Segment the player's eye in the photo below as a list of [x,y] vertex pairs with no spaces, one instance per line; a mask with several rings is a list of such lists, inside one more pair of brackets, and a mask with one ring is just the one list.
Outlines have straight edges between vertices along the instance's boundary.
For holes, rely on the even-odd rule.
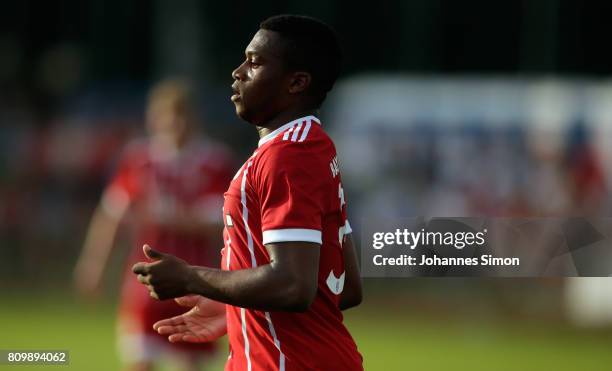
[[255,62],[253,58],[251,57],[252,58],[247,57],[245,62],[246,62],[247,65],[252,68],[256,68],[260,66],[260,63]]

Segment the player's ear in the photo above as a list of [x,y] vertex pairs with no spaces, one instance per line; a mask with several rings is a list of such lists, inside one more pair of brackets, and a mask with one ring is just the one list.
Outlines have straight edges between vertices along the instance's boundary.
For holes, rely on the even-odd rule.
[[312,78],[310,73],[306,72],[298,71],[300,72],[294,72],[291,78],[289,88],[289,93],[294,94],[303,92],[307,90],[311,83]]

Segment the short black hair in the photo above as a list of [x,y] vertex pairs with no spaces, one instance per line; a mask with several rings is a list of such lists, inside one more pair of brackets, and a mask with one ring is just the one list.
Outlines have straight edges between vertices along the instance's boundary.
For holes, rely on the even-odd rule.
[[283,57],[288,68],[309,72],[312,77],[312,94],[316,100],[317,108],[325,99],[327,94],[332,88],[340,72],[342,61],[342,53],[336,32],[327,24],[317,19],[311,17],[298,15],[275,15],[260,23],[260,29],[278,32],[286,42],[286,49]]

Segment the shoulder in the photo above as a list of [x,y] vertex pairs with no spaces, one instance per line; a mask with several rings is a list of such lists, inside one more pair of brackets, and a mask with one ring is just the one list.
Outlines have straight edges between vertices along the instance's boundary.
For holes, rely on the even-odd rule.
[[298,128],[289,128],[264,146],[258,152],[253,161],[253,176],[260,182],[264,184],[272,179],[287,181],[296,181],[309,183],[315,183],[327,179],[326,175],[329,171],[329,164],[336,155],[335,149],[332,141],[318,124],[314,124],[318,126],[312,126],[303,141],[292,141],[291,137]]
[[333,143],[327,134],[322,128],[320,124],[314,121],[304,121],[294,125],[277,134],[276,137],[259,149],[257,157],[263,162],[286,162],[290,160],[297,161],[297,160],[310,161],[318,158],[327,153],[335,150]]

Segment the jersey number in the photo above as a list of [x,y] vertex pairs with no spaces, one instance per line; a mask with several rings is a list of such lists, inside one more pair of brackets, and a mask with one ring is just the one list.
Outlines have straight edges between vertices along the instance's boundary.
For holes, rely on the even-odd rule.
[[[333,270],[331,270],[327,278],[326,283],[331,292],[336,295],[340,295],[343,290],[345,278],[345,272],[343,271],[339,278],[335,276]],[[339,183],[338,190],[338,196],[340,200],[340,209],[341,213],[345,204],[344,191],[342,187],[341,183]],[[346,220],[345,224],[340,227],[339,228],[338,236],[339,238],[340,247],[342,247],[346,228]]]

